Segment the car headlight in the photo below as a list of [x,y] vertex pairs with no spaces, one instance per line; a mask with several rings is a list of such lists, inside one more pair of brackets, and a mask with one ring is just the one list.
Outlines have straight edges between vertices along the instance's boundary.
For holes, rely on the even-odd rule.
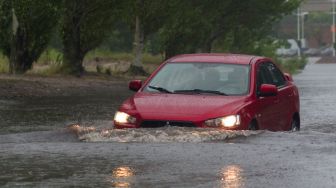
[[240,125],[241,122],[240,117],[239,115],[231,115],[229,116],[222,117],[220,118],[212,119],[205,121],[205,125],[212,127],[225,127],[229,128]]
[[114,120],[115,122],[120,123],[128,123],[132,124],[136,123],[136,118],[129,115],[129,114],[122,112],[118,111],[115,113]]

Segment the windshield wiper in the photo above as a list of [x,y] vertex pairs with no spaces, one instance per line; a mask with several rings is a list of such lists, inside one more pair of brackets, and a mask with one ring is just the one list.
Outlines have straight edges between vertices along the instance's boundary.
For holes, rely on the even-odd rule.
[[196,93],[198,94],[203,93],[207,93],[221,95],[227,96],[228,95],[224,93],[219,91],[213,90],[207,90],[197,89],[193,89],[191,90],[175,90],[174,93]]
[[165,93],[173,93],[173,92],[161,87],[155,86],[148,86],[149,88]]

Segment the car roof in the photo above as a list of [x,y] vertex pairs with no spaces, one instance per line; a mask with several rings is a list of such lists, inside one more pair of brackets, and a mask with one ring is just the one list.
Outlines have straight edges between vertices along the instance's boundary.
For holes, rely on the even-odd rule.
[[167,62],[175,62],[173,63],[182,62],[199,62],[220,63],[241,64],[246,64],[244,65],[250,64],[250,63],[253,59],[256,61],[263,59],[265,59],[265,57],[256,56],[252,55],[237,54],[207,53],[201,53],[197,54],[184,54],[175,56],[167,60]]

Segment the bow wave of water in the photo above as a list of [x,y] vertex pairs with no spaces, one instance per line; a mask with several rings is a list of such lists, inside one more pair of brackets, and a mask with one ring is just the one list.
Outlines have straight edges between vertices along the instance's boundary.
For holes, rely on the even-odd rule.
[[241,131],[233,131],[217,129],[201,128],[193,128],[175,127],[153,128],[127,129],[108,129],[98,130],[94,127],[83,127],[79,125],[71,125],[69,128],[78,135],[79,140],[87,142],[146,142],[151,143],[180,142],[210,142],[223,141],[234,138],[241,137],[248,137],[248,136],[260,134],[263,131],[249,131],[245,130]]

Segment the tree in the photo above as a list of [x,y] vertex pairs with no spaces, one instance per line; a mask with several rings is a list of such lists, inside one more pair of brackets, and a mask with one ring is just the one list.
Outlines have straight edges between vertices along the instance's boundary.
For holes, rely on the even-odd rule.
[[[207,33],[209,25],[208,26],[208,21],[202,14],[202,6],[208,2],[200,0],[189,1],[185,0],[175,1],[169,1],[167,8],[167,12],[169,12],[169,17],[167,17],[163,26],[160,30],[160,34],[162,43],[162,47],[165,54],[166,59],[167,59],[177,54],[184,53],[192,53],[196,52],[199,48]],[[211,12],[213,10],[207,10]]]
[[64,0],[63,4],[62,36],[64,49],[63,50],[63,71],[67,73],[74,74],[79,76],[84,72],[84,68],[82,64],[85,56],[88,52],[101,44],[103,40],[107,37],[108,33],[112,31],[118,10],[119,1],[113,0],[98,0],[94,1],[90,0]]
[[301,0],[250,0],[246,1],[222,0],[210,0],[206,1],[198,0],[191,1],[185,0],[170,1],[169,11],[170,15],[169,19],[162,28],[161,35],[163,42],[163,47],[167,58],[180,53],[207,52],[211,52],[214,43],[218,42],[222,43],[231,42],[230,45],[225,44],[231,51],[238,52],[243,52],[246,48],[251,46],[256,41],[269,33],[274,22],[278,20],[283,16],[290,13],[300,4]]
[[56,2],[47,0],[10,0],[12,1],[4,0],[0,0],[0,41],[1,39],[0,47],[3,52],[10,60],[10,73],[15,74],[20,74],[25,72],[31,68],[34,61],[36,61],[46,47],[58,18],[58,7]]
[[124,11],[125,21],[130,25],[134,32],[134,38],[133,47],[134,59],[132,62],[129,72],[132,74],[146,74],[143,68],[142,57],[145,42],[147,41],[149,36],[157,32],[163,25],[168,14],[166,10],[167,0],[125,0],[123,8]]

